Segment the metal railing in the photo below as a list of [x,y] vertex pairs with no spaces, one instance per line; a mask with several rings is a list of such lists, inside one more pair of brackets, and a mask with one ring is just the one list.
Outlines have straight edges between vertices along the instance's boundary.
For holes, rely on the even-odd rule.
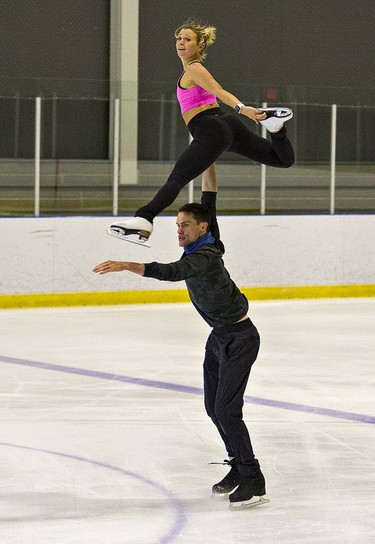
[[[121,104],[120,99],[114,99],[111,105],[113,113],[110,124],[111,160],[107,161],[107,172],[105,177],[106,195],[99,191],[96,199],[106,201],[106,207],[105,212],[114,216],[127,212],[123,203],[127,193],[132,195],[136,208],[138,199],[148,198],[147,190],[155,192],[156,188],[162,184],[157,181],[150,185],[141,181],[130,186],[122,183],[120,178],[121,170],[120,126]],[[227,196],[227,201],[233,203],[224,206],[225,212],[234,213],[239,209],[238,203],[243,199],[258,200],[258,212],[262,215],[269,213],[277,213],[276,206],[266,206],[271,201],[280,203],[288,201],[293,202],[293,188],[289,187],[287,195],[270,196],[269,192],[276,195],[282,185],[272,184],[273,174],[268,167],[253,165],[257,172],[251,170],[252,175],[255,180],[251,189],[252,195],[246,195],[246,189],[241,193],[242,197]],[[342,210],[337,208],[337,176],[338,108],[336,104],[324,106],[330,110],[329,161],[316,161],[312,168],[329,169],[329,194],[327,206],[318,213],[340,214]],[[32,188],[34,203],[32,213],[36,218],[41,215],[41,191],[42,169],[43,165],[46,161],[42,157],[41,151],[43,142],[42,127],[42,97],[36,97],[34,106],[35,111],[34,152],[33,162],[34,168],[34,176]],[[375,162],[364,161],[355,167],[365,171],[366,191],[360,188],[359,192],[364,192],[362,207],[366,213],[375,213]],[[183,192],[183,198],[192,201],[198,183],[193,181],[188,185],[187,194]],[[160,107],[161,117],[159,131],[160,141],[163,137],[165,103],[161,102]],[[283,173],[282,182],[287,188],[287,180],[296,179],[295,166],[287,173]],[[297,154],[297,170],[299,174],[299,179],[303,179],[305,172],[309,169],[309,164],[299,163]],[[233,165],[227,165],[231,172],[240,171],[239,178],[249,175],[241,173],[243,164],[238,162]],[[353,202],[360,197],[352,196],[356,189],[356,184],[347,188],[347,200]],[[318,189],[312,184],[305,183],[304,189],[308,195],[304,198],[312,200],[311,192]],[[150,168],[161,169],[164,163],[169,166],[168,161],[150,161]],[[229,195],[230,184],[225,185],[225,178],[233,175],[224,173],[222,184]],[[264,127],[260,127],[262,136],[266,138],[266,131]],[[6,197],[6,191],[0,188],[2,194],[1,201]],[[353,205],[352,211],[364,213]],[[171,140],[177,139],[176,134],[171,133]],[[111,181],[109,184],[108,173],[111,169]],[[186,146],[189,142],[191,137],[186,136]],[[350,175],[350,162],[346,172]],[[64,213],[64,210],[56,209],[57,213]],[[159,177],[166,179],[163,171]],[[321,199],[327,197],[316,197],[317,202]],[[110,209],[108,205],[109,196],[111,201]],[[286,213],[288,213],[288,206],[284,206]],[[104,213],[99,208],[96,213]],[[238,187],[245,186],[239,182]],[[263,108],[268,105],[263,102]],[[306,105],[296,105],[301,108]],[[144,166],[148,161],[142,161]],[[255,213],[253,208],[249,213]],[[159,140],[159,154],[161,145]],[[8,211],[4,215],[11,215]],[[244,205],[244,214],[247,209]],[[294,128],[295,134],[298,129]],[[358,174],[354,173],[353,178]],[[296,124],[298,120],[296,115]]]

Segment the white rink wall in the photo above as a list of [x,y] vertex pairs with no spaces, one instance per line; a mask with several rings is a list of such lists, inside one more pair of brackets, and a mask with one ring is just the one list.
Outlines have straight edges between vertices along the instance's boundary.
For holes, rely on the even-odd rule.
[[[122,273],[100,276],[93,273],[92,269],[97,263],[108,259],[147,262],[155,261],[168,262],[179,259],[181,251],[177,243],[175,217],[159,217],[155,221],[150,249],[115,239],[106,233],[107,226],[113,221],[111,217],[58,217],[54,218],[0,218],[0,244],[2,260],[0,271],[0,294],[28,294],[151,290],[184,289],[184,282],[170,283],[144,278],[128,273]],[[225,263],[233,278],[240,287],[294,286],[349,285],[375,284],[375,215],[337,215],[333,216],[223,216],[219,218],[222,238],[226,246]]]

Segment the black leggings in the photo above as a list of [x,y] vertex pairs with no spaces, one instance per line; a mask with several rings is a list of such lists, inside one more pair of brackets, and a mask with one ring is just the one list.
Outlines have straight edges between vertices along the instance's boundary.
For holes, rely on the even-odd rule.
[[238,116],[225,114],[220,108],[214,108],[200,113],[193,118],[187,126],[194,139],[177,161],[167,181],[148,204],[137,211],[135,215],[143,217],[151,222],[159,214],[167,207],[173,203],[182,189],[192,180],[199,176],[218,159],[223,152],[228,151],[242,155],[256,162],[275,167],[284,168],[290,167],[294,162],[294,153],[291,143],[287,137],[285,126],[279,132],[271,134],[272,141],[257,136],[243,124]]

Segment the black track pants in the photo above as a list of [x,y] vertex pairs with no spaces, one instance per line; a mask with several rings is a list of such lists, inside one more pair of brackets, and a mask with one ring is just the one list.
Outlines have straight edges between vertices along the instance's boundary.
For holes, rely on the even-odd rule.
[[255,474],[259,468],[259,463],[255,458],[248,430],[243,420],[243,399],[251,368],[257,357],[260,343],[258,332],[250,319],[236,324],[213,329],[207,341],[204,365],[204,392],[205,406],[207,413],[217,428],[224,443],[229,456],[238,458],[240,462],[240,471],[245,474]]

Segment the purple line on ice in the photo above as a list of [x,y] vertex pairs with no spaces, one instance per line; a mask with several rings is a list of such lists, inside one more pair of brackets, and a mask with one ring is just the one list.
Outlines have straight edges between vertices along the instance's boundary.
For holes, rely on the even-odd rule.
[[[126,383],[162,389],[197,395],[203,395],[202,388],[195,387],[171,383],[134,377],[98,371],[36,361],[21,359],[0,355],[0,362],[71,374],[73,374],[101,379]],[[364,423],[375,424],[375,416],[311,406],[301,404],[249,396],[245,396],[245,402],[281,409],[301,412],[349,420]]]
[[92,466],[95,466],[109,470],[115,471],[123,475],[134,478],[151,487],[157,491],[169,501],[175,513],[175,519],[171,527],[166,534],[157,539],[154,544],[168,544],[175,540],[182,530],[186,522],[186,510],[181,500],[180,500],[164,486],[150,479],[144,477],[136,473],[129,471],[117,466],[98,461],[92,459],[56,451],[31,447],[24,445],[0,442],[0,446],[16,448],[39,453],[43,453],[58,456],[63,458],[81,462],[88,463]]

